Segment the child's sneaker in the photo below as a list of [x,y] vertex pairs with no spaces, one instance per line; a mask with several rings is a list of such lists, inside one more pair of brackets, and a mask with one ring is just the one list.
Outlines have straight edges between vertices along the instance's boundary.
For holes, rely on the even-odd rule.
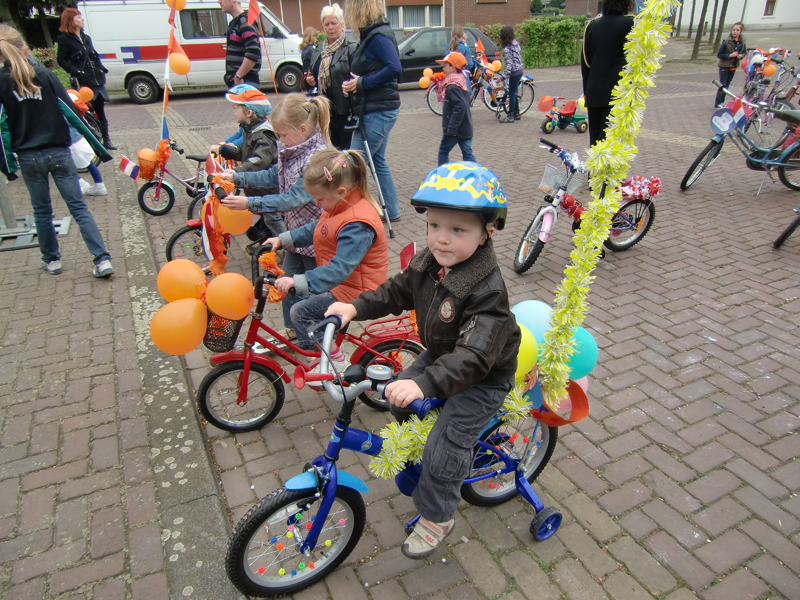
[[59,259],[51,262],[45,262],[43,259],[42,263],[42,267],[47,273],[52,274],[58,274],[62,272],[62,267]]
[[111,276],[114,272],[113,268],[110,260],[104,260],[94,266],[92,273],[93,276],[97,278]]
[[[346,354],[342,353],[340,361],[335,358],[332,361],[335,372],[341,374],[351,365],[349,358]],[[310,387],[321,390],[323,387],[323,381],[312,381],[305,384]],[[309,372],[313,373],[320,373],[321,368],[320,363]]]
[[90,190],[93,186],[80,177],[79,178],[79,184],[82,195],[86,195],[88,190]]
[[103,182],[99,182],[94,184],[84,191],[84,195],[93,196],[99,196],[108,194],[107,188]]
[[444,523],[434,523],[420,517],[414,528],[413,532],[404,543],[401,550],[406,557],[413,559],[422,559],[428,557],[437,549],[439,545],[454,529],[454,518]]

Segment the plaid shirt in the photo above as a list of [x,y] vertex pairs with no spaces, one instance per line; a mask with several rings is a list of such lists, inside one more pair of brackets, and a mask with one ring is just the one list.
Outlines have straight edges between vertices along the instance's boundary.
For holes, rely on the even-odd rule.
[[[288,148],[279,142],[278,170],[279,192],[284,193],[302,179],[305,170],[313,154],[327,147],[325,140],[321,133],[317,132],[302,143]],[[284,216],[287,229],[292,230],[319,219],[322,209],[314,202],[310,202],[299,208],[286,212]],[[299,254],[311,257],[315,256],[313,246],[294,249]]]

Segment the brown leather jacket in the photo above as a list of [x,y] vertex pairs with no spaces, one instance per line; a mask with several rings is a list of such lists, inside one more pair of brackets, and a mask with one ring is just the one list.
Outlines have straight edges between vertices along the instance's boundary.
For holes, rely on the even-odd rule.
[[357,308],[357,320],[375,319],[391,313],[397,315],[406,310],[416,309],[420,340],[437,360],[415,380],[427,398],[448,398],[479,383],[500,385],[514,382],[521,333],[509,306],[507,290],[498,266],[491,239],[467,260],[457,265],[439,282],[438,274],[441,268],[428,249],[416,255],[406,270],[390,279],[375,291],[364,292],[351,303]]

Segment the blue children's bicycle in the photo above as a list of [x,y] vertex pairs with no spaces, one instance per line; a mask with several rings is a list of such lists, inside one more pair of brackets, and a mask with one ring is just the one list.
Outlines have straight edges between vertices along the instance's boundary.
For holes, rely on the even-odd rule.
[[[362,494],[369,492],[367,485],[357,477],[336,467],[342,448],[375,456],[381,452],[383,437],[349,427],[356,397],[369,390],[382,391],[392,376],[392,370],[384,365],[350,366],[341,377],[331,373],[329,354],[336,330],[342,325],[337,317],[329,317],[313,329],[325,329],[322,345],[321,373],[314,374],[299,370],[294,375],[299,388],[308,380],[322,381],[327,392],[343,406],[336,420],[325,454],[306,464],[304,472],[288,480],[285,486],[262,499],[240,520],[231,536],[227,549],[226,571],[233,584],[244,594],[259,597],[274,597],[296,592],[323,578],[344,561],[358,543],[365,527],[366,511]],[[474,450],[471,471],[461,490],[462,497],[473,505],[492,506],[505,502],[519,492],[534,508],[536,512],[529,529],[537,541],[550,538],[561,524],[562,516],[554,507],[545,508],[530,484],[543,470],[555,449],[558,428],[545,425],[532,417],[504,420],[501,411],[484,429]],[[419,480],[423,465],[408,464],[394,479],[401,493],[410,497]],[[422,418],[431,410],[442,406],[445,400],[413,401],[409,407]],[[418,519],[419,514],[406,524],[406,532],[410,533]],[[538,382],[531,394],[542,394]]]

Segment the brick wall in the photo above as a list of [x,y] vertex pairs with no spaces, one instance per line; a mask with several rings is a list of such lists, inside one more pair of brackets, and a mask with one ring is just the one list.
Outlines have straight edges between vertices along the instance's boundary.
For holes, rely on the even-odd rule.
[[[515,25],[530,17],[530,0],[522,0],[492,1],[486,0],[455,0],[455,22],[462,24],[469,22],[479,27],[485,25],[499,23]],[[451,26],[453,22],[450,0],[445,0],[445,25]]]
[[[587,0],[566,0],[564,6],[564,15],[587,15]],[[597,15],[599,11],[601,3],[600,0],[588,0],[588,5],[589,11],[593,17]]]

